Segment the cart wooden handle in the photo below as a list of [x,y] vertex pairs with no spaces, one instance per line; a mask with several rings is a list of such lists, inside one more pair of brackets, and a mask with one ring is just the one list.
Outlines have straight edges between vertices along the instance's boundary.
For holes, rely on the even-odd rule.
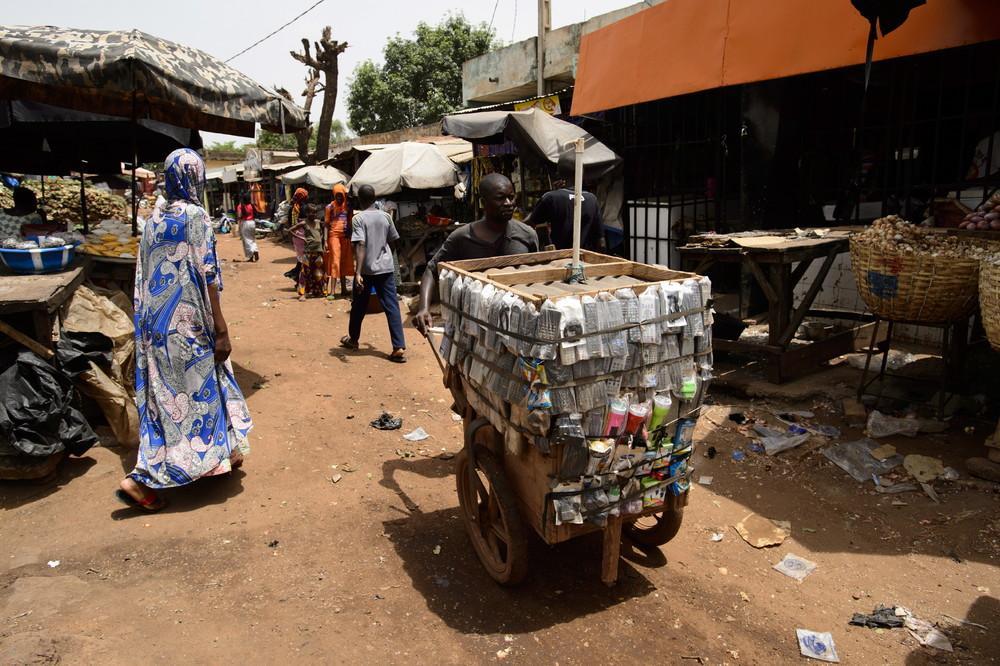
[[444,329],[440,327],[429,327],[425,329],[425,338],[427,339],[433,354],[443,374],[446,374],[446,367],[435,340],[433,336],[435,334],[444,335]]

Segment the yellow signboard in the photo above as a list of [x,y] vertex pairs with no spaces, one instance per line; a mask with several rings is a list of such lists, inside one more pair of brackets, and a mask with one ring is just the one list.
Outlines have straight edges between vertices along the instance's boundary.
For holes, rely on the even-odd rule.
[[533,108],[537,108],[551,115],[562,115],[561,107],[558,95],[551,95],[544,97],[517,103],[514,106],[515,110],[519,111]]

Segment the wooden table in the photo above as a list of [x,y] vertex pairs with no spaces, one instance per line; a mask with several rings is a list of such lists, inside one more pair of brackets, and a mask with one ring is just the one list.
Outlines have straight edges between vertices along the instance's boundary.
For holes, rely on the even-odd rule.
[[[813,310],[812,306],[837,256],[849,251],[849,236],[860,228],[843,227],[831,230],[821,238],[800,238],[787,231],[751,232],[743,234],[691,236],[688,245],[678,248],[685,268],[701,275],[717,263],[738,263],[753,276],[768,302],[767,320],[769,325],[767,345],[715,338],[712,345],[720,351],[729,351],[762,353],[769,357],[769,373],[771,381],[780,383],[812,371],[820,362],[855,351],[857,339],[866,327],[871,327],[870,318],[851,312]],[[860,320],[858,326],[809,344],[792,346],[796,331],[807,316]],[[822,260],[819,270],[798,305],[794,301],[794,289],[816,260]],[[741,298],[741,319],[745,316],[743,302],[747,299]]]
[[6,272],[0,273],[0,317],[23,313],[30,313],[33,321],[35,339],[46,347],[54,348],[53,331],[59,310],[88,275],[88,266],[83,262],[78,260],[63,272],[40,275],[23,275]]

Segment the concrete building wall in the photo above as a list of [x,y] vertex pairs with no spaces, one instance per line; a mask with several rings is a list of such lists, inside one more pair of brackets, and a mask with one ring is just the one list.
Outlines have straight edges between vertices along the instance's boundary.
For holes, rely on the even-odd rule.
[[[466,62],[463,66],[463,98],[466,105],[501,103],[533,96],[537,93],[537,38],[531,38],[510,45]],[[649,0],[598,16],[581,23],[572,24],[551,31],[547,34],[544,73],[549,92],[574,83],[580,43],[583,36],[665,0]]]

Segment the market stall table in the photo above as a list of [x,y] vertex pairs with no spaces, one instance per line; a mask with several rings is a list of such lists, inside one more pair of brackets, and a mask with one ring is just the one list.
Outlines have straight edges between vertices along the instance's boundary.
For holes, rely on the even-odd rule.
[[[705,234],[692,236],[686,245],[678,248],[684,266],[693,272],[703,274],[716,263],[736,263],[753,276],[768,302],[767,320],[769,327],[767,344],[716,338],[715,346],[717,350],[766,354],[770,359],[769,370],[771,381],[781,383],[810,372],[820,362],[854,351],[860,334],[871,326],[869,318],[848,311],[813,310],[812,306],[837,256],[849,252],[849,237],[856,229],[849,226],[829,230],[822,235],[801,236],[792,231],[758,231],[729,234]],[[822,340],[800,345],[792,345],[797,330],[807,316],[860,320],[858,325]],[[798,305],[794,304],[794,289],[817,258],[823,260],[818,272]],[[741,297],[741,319],[745,312]]]
[[53,337],[53,329],[59,310],[89,274],[89,268],[85,262],[78,261],[64,272],[39,275],[19,275],[4,271],[0,273],[0,318],[6,319],[11,315],[30,313],[33,319],[34,334],[38,342],[47,347],[54,348]]

